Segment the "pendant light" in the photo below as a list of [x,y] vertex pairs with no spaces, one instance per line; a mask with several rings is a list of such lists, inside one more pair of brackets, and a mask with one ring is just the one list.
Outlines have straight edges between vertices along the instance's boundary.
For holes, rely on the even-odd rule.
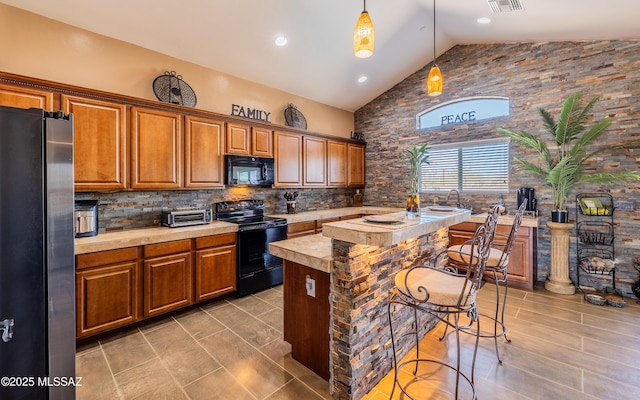
[[433,97],[438,96],[442,93],[443,89],[443,79],[442,74],[439,68],[436,64],[436,38],[435,34],[436,28],[436,21],[435,0],[433,0],[433,50],[434,54],[433,59],[433,65],[430,70],[427,80],[426,84],[427,90],[427,94]]
[[366,9],[366,0],[364,0],[364,8],[357,22],[354,33],[353,42],[354,53],[357,58],[366,58],[372,56],[374,49],[375,39],[374,30],[371,19]]

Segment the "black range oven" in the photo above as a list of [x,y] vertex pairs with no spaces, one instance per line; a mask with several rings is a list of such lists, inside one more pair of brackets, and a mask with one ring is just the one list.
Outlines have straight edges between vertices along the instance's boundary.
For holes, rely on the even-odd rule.
[[240,201],[216,203],[216,220],[239,224],[239,230],[237,234],[237,295],[240,297],[283,283],[282,259],[271,255],[268,250],[269,243],[287,239],[287,221],[283,218],[276,218],[264,216],[264,202],[260,200],[244,200]]

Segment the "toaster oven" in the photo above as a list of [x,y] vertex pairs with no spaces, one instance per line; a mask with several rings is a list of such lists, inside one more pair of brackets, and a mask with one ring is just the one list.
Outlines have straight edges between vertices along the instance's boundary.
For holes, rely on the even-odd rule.
[[196,225],[207,224],[212,222],[212,209],[200,209],[198,210],[183,210],[163,211],[162,216],[162,225],[169,227],[180,227]]

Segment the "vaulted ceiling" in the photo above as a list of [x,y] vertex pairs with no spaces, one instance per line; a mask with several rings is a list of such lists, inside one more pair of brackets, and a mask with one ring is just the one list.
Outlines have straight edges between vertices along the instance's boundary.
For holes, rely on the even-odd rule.
[[[371,58],[359,59],[353,55],[352,38],[356,22],[363,8],[363,0],[58,0],[54,2],[26,0],[0,0],[0,2],[168,55],[349,111],[356,110],[433,60],[433,0],[370,0],[365,4],[374,25],[376,37],[375,52]],[[494,0],[504,5],[520,2],[524,10],[493,12],[487,0],[436,0],[436,52],[438,56],[457,44],[599,40],[608,39],[640,39],[640,1],[634,0]],[[288,43],[280,48],[273,43],[278,35],[285,35]],[[491,18],[490,24],[477,23],[479,17]],[[360,76],[367,76],[366,82],[358,83]]]

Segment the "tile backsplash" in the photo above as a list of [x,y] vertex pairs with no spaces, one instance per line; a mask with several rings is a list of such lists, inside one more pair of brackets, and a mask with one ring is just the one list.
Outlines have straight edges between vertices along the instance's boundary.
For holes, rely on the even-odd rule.
[[[151,227],[158,224],[163,210],[179,208],[199,209],[204,208],[214,208],[215,203],[223,201],[234,201],[248,199],[263,199],[265,204],[265,214],[286,213],[286,201],[284,197],[284,193],[293,189],[265,188],[230,188],[215,190],[166,191],[131,191],[107,193],[75,193],[75,200],[85,200],[90,199],[99,200],[99,232],[142,228]],[[349,188],[337,188],[335,189],[294,189],[300,193],[296,200],[298,212],[309,211],[352,206],[355,189]]]

